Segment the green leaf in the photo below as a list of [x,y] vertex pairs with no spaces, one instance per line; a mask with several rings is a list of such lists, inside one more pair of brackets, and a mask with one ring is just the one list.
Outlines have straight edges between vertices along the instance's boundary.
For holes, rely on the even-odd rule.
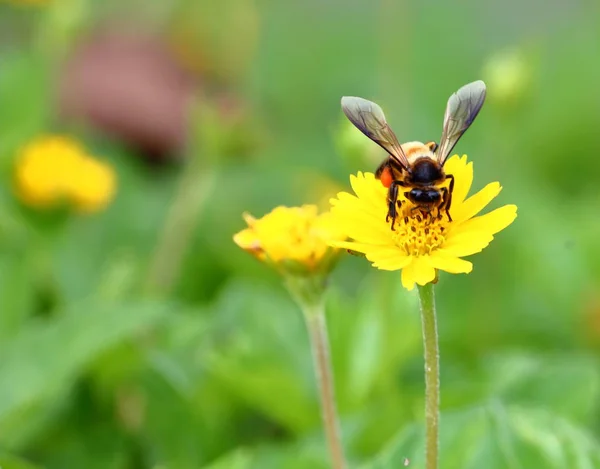
[[[600,445],[587,432],[564,419],[545,410],[516,407],[506,407],[498,403],[483,406],[460,412],[443,414],[441,418],[440,449],[440,469],[480,469],[520,469],[533,468],[556,469],[591,469],[600,466]],[[424,468],[424,430],[422,425],[412,425],[401,432],[398,438],[372,463],[365,465],[362,469],[383,469],[403,467],[406,459],[410,462],[410,468]]]
[[32,278],[33,278],[32,269],[26,255],[24,259],[23,252],[2,252],[0,257],[0,338],[3,342],[4,339],[15,335],[23,323],[34,310],[35,290]]
[[327,305],[329,331],[333,354],[335,374],[337,378],[337,395],[340,408],[352,411],[359,411],[369,404],[374,390],[387,391],[392,389],[396,392],[398,370],[416,354],[421,354],[421,341],[420,322],[416,297],[399,288],[397,275],[381,275],[378,271],[375,275],[371,275],[363,282],[357,296],[344,296],[336,290],[330,292],[331,301]]
[[[256,284],[235,283],[226,288],[214,309],[217,314],[215,328],[212,334],[215,342],[209,358],[209,369],[232,393],[290,430],[299,432],[317,427],[319,423],[319,414],[313,370],[306,330],[300,311],[282,289],[280,293]],[[274,396],[285,396],[285,399],[274,399]]]
[[0,467],[3,469],[41,469],[41,467],[19,458],[15,456],[3,453],[0,453]]
[[253,460],[255,460],[250,450],[244,449],[239,449],[220,458],[216,461],[209,465],[204,467],[203,469],[250,469]]
[[562,353],[555,355],[542,355],[519,353],[503,353],[488,358],[485,362],[485,369],[488,373],[490,397],[500,397],[504,402],[526,406],[534,405],[540,407],[550,408],[555,412],[573,421],[588,425],[593,423],[599,407],[600,397],[600,371],[597,357],[577,353]]
[[274,469],[327,469],[331,467],[324,442],[320,439],[307,438],[294,443],[283,445],[264,445],[254,448],[239,448],[223,456],[202,469],[253,469],[257,468]]
[[167,305],[155,303],[119,304],[80,303],[78,307],[65,312],[50,320],[40,321],[33,321],[11,340],[3,343],[0,349],[0,422],[4,421],[14,412],[34,404],[45,397],[68,385],[97,357],[126,338],[138,333],[166,316],[169,310]]
[[56,427],[38,443],[35,453],[37,458],[43,461],[48,469],[78,468],[83,467],[87,469],[128,469],[132,451],[130,440],[119,425],[108,420],[113,416],[108,412],[104,415],[98,415],[98,409],[90,407],[86,408],[80,401],[61,422],[62,425]]
[[16,148],[32,135],[38,133],[43,127],[48,115],[48,99],[49,95],[48,72],[40,58],[28,53],[15,54],[3,55],[2,66],[3,72],[0,76],[0,120],[3,124],[3,137],[0,142],[0,172],[9,171],[12,165],[13,154]]

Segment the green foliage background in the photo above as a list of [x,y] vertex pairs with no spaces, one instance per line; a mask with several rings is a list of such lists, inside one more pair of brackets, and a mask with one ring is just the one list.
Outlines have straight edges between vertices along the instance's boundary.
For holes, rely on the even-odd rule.
[[[320,201],[330,187],[348,187],[348,173],[375,167],[361,154],[349,154],[341,133],[340,95],[358,95],[380,102],[401,140],[437,140],[446,99],[460,85],[481,77],[489,83],[489,98],[475,125],[456,148],[475,162],[475,188],[499,179],[504,188],[495,204],[517,203],[520,217],[474,260],[475,269],[468,277],[442,274],[437,288],[442,362],[442,468],[600,468],[600,247],[600,175],[599,3],[531,0],[526,2],[358,1],[271,2],[263,0],[140,2],[67,0],[38,8],[0,3],[0,330],[0,466],[4,469],[171,469],[328,468],[306,334],[301,317],[276,276],[233,244],[231,235],[242,228],[242,211],[260,216],[277,205]],[[53,101],[54,79],[64,57],[93,26],[114,14],[126,19],[131,13],[159,30],[192,30],[186,44],[192,53],[201,46],[218,82],[248,106],[244,125],[232,129],[213,115],[194,120],[187,157],[192,162],[149,167],[121,143],[57,123]],[[398,273],[374,272],[363,259],[349,257],[340,264],[331,281],[328,315],[344,441],[352,467],[372,469],[422,466],[423,379],[420,327],[415,295],[402,290]],[[119,179],[118,197],[106,212],[91,216],[41,214],[23,209],[12,194],[14,154],[29,138],[48,131],[69,132],[115,166]],[[171,289],[148,286],[148,275],[174,204],[179,204],[191,235]],[[182,185],[192,190],[190,198],[177,197]],[[229,145],[233,137],[256,144]],[[199,101],[211,104],[210,87]]]

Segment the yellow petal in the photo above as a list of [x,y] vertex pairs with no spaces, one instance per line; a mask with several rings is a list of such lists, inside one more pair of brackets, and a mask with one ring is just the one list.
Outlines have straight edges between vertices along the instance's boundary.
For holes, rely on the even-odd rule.
[[455,274],[462,273],[471,273],[473,266],[471,262],[455,257],[448,257],[442,256],[440,251],[438,251],[430,257],[430,262],[431,266],[437,269],[445,271],[451,273]]
[[472,231],[464,231],[457,234],[451,233],[446,240],[442,247],[435,251],[447,257],[461,257],[471,255],[481,251],[493,240],[493,236],[490,232]]
[[467,220],[479,213],[492,200],[499,194],[501,187],[498,182],[494,182],[487,185],[480,191],[466,200],[461,204],[453,205],[453,209],[451,212],[453,219],[458,223],[462,221]]
[[417,257],[413,263],[413,272],[416,283],[420,285],[424,285],[431,282],[435,279],[435,268],[431,265],[429,256],[421,256]]
[[369,207],[363,202],[353,197],[349,198],[342,196],[332,205],[331,212],[335,215],[336,223],[348,221],[356,224],[356,218],[360,217],[365,221],[369,223],[374,223],[379,224],[381,228],[385,219],[386,211],[379,207],[379,210],[375,210],[371,207]]
[[356,197],[346,193],[339,193],[337,199],[331,200],[332,204],[331,213],[339,229],[349,237],[361,242],[377,244],[389,244],[391,240],[390,230],[385,221],[385,200],[383,200],[376,206],[370,206],[368,201],[361,200]]
[[412,261],[403,268],[401,274],[401,280],[403,287],[410,291],[414,288],[415,284],[414,266],[416,258],[411,258]]
[[406,255],[402,250],[396,247],[383,247],[379,248],[373,248],[366,254],[366,258],[373,263],[373,266],[381,270],[386,270],[390,271],[399,270],[408,265],[411,261],[411,257]]
[[353,241],[332,241],[328,243],[332,247],[342,249],[346,249],[357,252],[361,253],[365,253],[375,248],[373,244],[352,242]]
[[234,242],[240,247],[245,249],[258,242],[258,241],[254,232],[252,229],[244,229],[233,236]]
[[471,231],[476,232],[485,232],[492,235],[502,230],[511,224],[515,219],[517,215],[517,205],[506,205],[486,214],[468,220],[456,227],[457,234],[460,232],[466,232]]
[[455,180],[455,186],[453,192],[453,203],[457,206],[461,204],[465,199],[471,187],[473,179],[473,162],[467,162],[467,158],[466,154],[461,157],[454,155],[447,160],[444,166],[445,172],[454,176]]
[[359,172],[356,176],[352,175],[350,178],[352,188],[359,199],[372,205],[378,207],[382,204],[385,205],[387,190],[380,181],[375,178],[374,174],[370,173],[365,173]]
[[435,278],[436,273],[434,268],[431,265],[427,255],[420,257],[413,257],[411,262],[402,270],[402,283],[405,288],[410,291],[414,288],[415,283],[422,285],[432,282]]
[[382,226],[378,219],[371,219],[367,216],[356,215],[353,223],[342,213],[341,213],[334,208],[332,210],[333,215],[338,220],[337,224],[338,228],[346,234],[350,238],[363,243],[369,243],[377,245],[382,244],[391,244],[391,237],[389,227]]

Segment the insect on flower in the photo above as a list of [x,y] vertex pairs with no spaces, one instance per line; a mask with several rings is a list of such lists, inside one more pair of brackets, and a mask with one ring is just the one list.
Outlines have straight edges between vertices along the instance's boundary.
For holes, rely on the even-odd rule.
[[444,118],[442,135],[439,145],[435,143],[408,142],[401,146],[395,134],[387,123],[383,111],[377,104],[359,97],[343,97],[341,102],[343,111],[350,121],[364,134],[388,152],[389,156],[377,169],[376,176],[388,190],[388,212],[385,221],[390,222],[392,231],[400,210],[406,201],[399,200],[399,190],[403,194],[406,200],[412,203],[409,214],[418,209],[424,217],[428,216],[430,222],[434,217],[440,219],[445,214],[451,222],[450,210],[454,185],[454,176],[444,172],[444,165],[453,148],[472,123],[479,112],[485,100],[486,88],[484,82],[479,80],[465,85],[449,98]]

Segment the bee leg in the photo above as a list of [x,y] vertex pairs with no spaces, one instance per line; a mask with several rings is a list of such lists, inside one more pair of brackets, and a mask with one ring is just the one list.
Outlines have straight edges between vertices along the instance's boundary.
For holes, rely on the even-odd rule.
[[402,212],[403,202],[402,200],[397,200],[397,203],[396,203],[399,214],[403,213]]
[[[434,218],[432,211],[428,211],[427,214],[427,221],[426,226],[428,226],[433,222]],[[438,210],[439,212],[439,207]]]
[[450,222],[452,221],[452,217],[451,217],[449,212],[451,205],[455,179],[453,175],[447,173],[446,177],[450,179],[450,182],[449,187],[446,194],[446,201],[444,205],[444,209],[448,218]]
[[394,232],[394,226],[397,216],[398,191],[398,186],[403,186],[402,181],[392,181],[388,191],[388,213],[386,217],[386,222],[392,220],[391,229]]
[[[413,214],[417,209],[421,214],[423,214],[423,218],[425,216],[422,210],[422,207],[418,206],[414,206],[410,208],[411,216],[412,218]],[[421,216],[422,215],[417,214],[415,217],[420,224],[423,220]]]
[[442,187],[441,190],[442,195],[442,199],[440,205],[436,206],[438,210],[436,219],[442,219],[443,216],[442,211],[446,211],[447,214],[447,206],[449,194],[448,188]]
[[420,212],[423,216],[423,220],[425,218],[425,214],[420,206],[414,206],[410,208],[411,218],[416,218],[420,224],[423,221],[420,215],[417,213],[416,217],[414,217],[413,213],[416,211]]

